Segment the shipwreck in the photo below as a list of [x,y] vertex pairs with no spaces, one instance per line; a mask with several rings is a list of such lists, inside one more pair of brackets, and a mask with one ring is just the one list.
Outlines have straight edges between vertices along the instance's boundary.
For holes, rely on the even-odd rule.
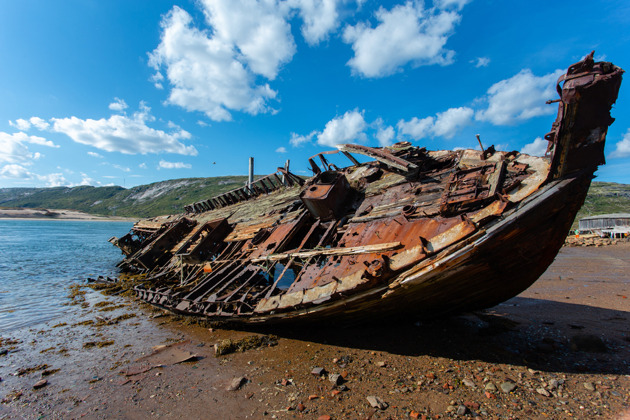
[[[376,148],[347,144],[308,159],[315,176],[305,180],[282,168],[243,187],[186,206],[182,214],[156,217],[137,222],[126,236],[109,239],[126,255],[119,265],[123,274],[134,274],[143,281],[134,289],[140,299],[175,312],[241,323],[270,323],[333,320],[338,321],[401,316],[423,318],[490,307],[515,296],[535,282],[555,258],[586,195],[595,170],[604,162],[604,143],[608,127],[614,120],[609,113],[618,96],[623,70],[607,62],[594,62],[592,53],[574,65],[558,80],[557,91],[558,115],[545,139],[549,142],[546,156],[538,157],[486,148],[481,150],[430,151],[403,141],[390,147]],[[330,154],[337,154],[348,160],[348,167],[332,165]]]

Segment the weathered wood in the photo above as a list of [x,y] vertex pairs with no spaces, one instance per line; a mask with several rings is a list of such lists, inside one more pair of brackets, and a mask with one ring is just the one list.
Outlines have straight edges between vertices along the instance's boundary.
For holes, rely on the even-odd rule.
[[256,258],[251,260],[252,263],[257,263],[265,261],[278,261],[291,258],[308,258],[322,255],[331,256],[354,255],[373,253],[389,251],[397,249],[401,247],[401,242],[390,242],[381,244],[342,248],[329,248],[318,250],[314,250],[273,254],[264,257]]

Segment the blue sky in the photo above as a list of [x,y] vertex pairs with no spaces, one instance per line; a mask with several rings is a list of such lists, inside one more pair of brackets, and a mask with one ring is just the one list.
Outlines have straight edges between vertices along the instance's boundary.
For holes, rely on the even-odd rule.
[[[127,187],[175,178],[246,174],[248,157],[255,156],[256,174],[270,173],[290,159],[292,172],[308,175],[307,157],[342,143],[355,142],[376,147],[403,140],[432,149],[474,148],[479,133],[485,146],[493,143],[498,149],[539,153],[547,144],[542,138],[555,118],[556,106],[543,104],[546,99],[555,99],[555,79],[569,66],[594,49],[597,57],[630,70],[630,3],[626,1],[451,0],[378,2],[369,0],[206,0],[177,2],[162,0],[24,0],[2,2],[0,19],[0,188],[71,185],[119,185]],[[609,130],[606,148],[607,164],[598,171],[598,180],[630,183],[630,89],[625,82],[612,113],[617,120]]]

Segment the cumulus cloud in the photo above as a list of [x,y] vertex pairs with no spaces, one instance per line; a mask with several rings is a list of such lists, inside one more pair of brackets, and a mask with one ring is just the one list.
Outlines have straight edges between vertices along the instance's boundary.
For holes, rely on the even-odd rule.
[[555,84],[559,76],[563,74],[564,70],[558,70],[554,72],[540,77],[536,76],[528,69],[524,69],[516,75],[510,78],[496,83],[489,88],[487,92],[488,108],[476,112],[475,116],[477,120],[490,122],[495,125],[511,125],[530,118],[543,115],[550,115],[556,112],[557,107],[547,105],[544,101],[558,97],[555,88]]
[[29,169],[17,164],[9,164],[0,168],[0,177],[4,178],[19,179],[31,179],[33,176],[33,174],[27,170]]
[[90,151],[86,153],[89,154],[87,155],[97,158],[103,158],[103,156],[98,153]]
[[615,158],[630,157],[630,129],[628,129],[624,136],[622,140],[616,143],[616,148],[614,152],[610,156],[611,158]]
[[158,169],[189,169],[193,166],[191,164],[187,164],[182,162],[171,162],[163,160],[160,160],[158,167]]
[[376,133],[375,137],[378,139],[379,145],[383,147],[392,145],[395,134],[395,129],[391,126],[385,126],[382,118],[378,118],[372,125],[376,128]]
[[51,130],[66,135],[76,142],[110,152],[120,152],[126,154],[171,153],[186,155],[197,155],[197,150],[192,146],[185,145],[180,141],[191,138],[191,134],[182,129],[175,129],[168,133],[164,131],[152,128],[146,125],[156,119],[150,113],[150,108],[141,102],[140,109],[130,117],[125,115],[112,115],[109,119],[102,118],[98,120],[88,119],[81,119],[74,116],[67,118],[51,118],[52,125]]
[[291,135],[290,144],[295,147],[298,147],[304,144],[309,143],[312,141],[313,137],[317,135],[318,133],[317,131],[313,131],[307,135],[300,135],[295,133],[291,133]]
[[9,164],[24,163],[40,158],[41,154],[37,152],[33,153],[28,149],[27,143],[50,147],[59,147],[52,142],[41,137],[35,136],[30,136],[23,132],[21,132],[10,134],[4,132],[0,132],[0,162],[11,163]]
[[95,185],[100,185],[100,182],[95,181],[94,179],[90,177],[86,174],[85,173],[81,173],[81,176],[82,178],[78,185],[84,186]]
[[359,141],[360,142],[365,142],[367,137],[364,131],[367,126],[362,113],[356,109],[351,111],[346,112],[343,116],[334,118],[326,124],[324,130],[316,136],[318,145],[333,147],[340,144]]
[[470,61],[476,68],[483,67],[487,67],[489,64],[491,60],[489,58],[485,57],[479,57],[475,59]]
[[124,100],[116,97],[113,102],[109,104],[109,109],[117,112],[121,112],[128,108],[128,106]]
[[278,153],[287,153],[287,149],[284,147],[278,147],[275,151]]
[[399,136],[407,136],[415,140],[418,140],[427,137],[431,136],[432,130],[435,120],[433,117],[428,117],[421,119],[414,117],[408,121],[400,120],[397,125]]
[[[207,19],[217,25],[213,35],[192,26],[192,18],[185,10],[175,7],[163,18],[161,41],[159,45],[150,55],[150,63],[157,72],[164,70],[171,86],[168,103],[179,106],[189,111],[202,111],[211,119],[216,121],[231,120],[231,111],[240,111],[255,114],[271,111],[267,103],[277,95],[267,84],[256,84],[255,73],[271,78],[275,77],[279,66],[293,55],[294,43],[272,38],[286,35],[286,27],[280,24],[274,16],[264,11],[248,10],[244,3],[235,1],[233,6],[229,6],[232,2],[205,3]],[[251,20],[258,22],[251,28],[245,28]],[[238,27],[229,28],[232,23]],[[264,57],[269,52],[272,57]],[[233,17],[229,12],[233,8]]]
[[32,172],[22,165],[16,164],[8,164],[0,168],[0,178],[22,180],[34,180],[42,182],[49,187],[53,187],[67,185],[67,181],[61,173],[56,173],[45,175],[40,175]]
[[469,125],[475,112],[471,108],[465,107],[460,107],[458,108],[451,108],[444,112],[436,114],[436,119],[432,129],[432,131],[435,136],[440,136],[449,139],[453,137],[462,127]]
[[40,130],[45,130],[49,127],[49,123],[42,119],[38,117],[32,117],[28,120],[22,119],[18,119],[15,121],[9,121],[10,126],[14,127],[21,131],[28,131],[33,126]]
[[533,142],[526,145],[521,149],[521,153],[530,155],[535,156],[544,156],[546,152],[549,142],[538,136]]
[[394,73],[409,63],[415,67],[434,64],[445,65],[452,64],[454,57],[454,51],[446,49],[445,45],[461,17],[458,12],[467,1],[444,0],[435,4],[439,7],[425,9],[422,1],[408,1],[404,4],[395,6],[390,11],[382,7],[374,14],[379,22],[376,28],[363,21],[354,26],[347,26],[343,33],[343,40],[352,46],[354,57],[349,60],[348,64],[354,72],[366,77],[383,77]]
[[288,4],[297,9],[303,20],[303,24],[301,28],[302,35],[310,45],[315,45],[327,38],[329,34],[337,28],[339,24],[339,6],[342,1],[338,0],[289,0]]
[[214,29],[214,38],[235,46],[243,60],[253,72],[272,80],[275,78],[281,65],[291,60],[296,48],[289,23],[285,21],[285,17],[289,11],[285,3],[269,0],[258,1],[252,0],[201,0],[207,22]]
[[18,119],[15,121],[9,121],[10,126],[11,126],[21,131],[28,131],[31,127],[31,125],[29,121],[24,119]]
[[400,120],[397,125],[399,137],[408,137],[417,140],[428,137],[443,137],[447,139],[453,138],[459,130],[471,123],[474,112],[471,108],[465,107],[451,108],[444,112],[436,113],[435,117],[430,116],[422,119],[415,117],[408,121]]

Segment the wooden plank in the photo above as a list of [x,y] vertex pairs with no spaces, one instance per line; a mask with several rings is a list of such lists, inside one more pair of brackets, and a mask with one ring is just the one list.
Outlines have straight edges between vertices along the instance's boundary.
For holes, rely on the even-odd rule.
[[341,255],[352,255],[390,251],[401,247],[401,242],[391,242],[389,243],[385,243],[353,247],[331,248],[316,250],[312,250],[296,252],[273,254],[263,257],[252,259],[250,262],[255,263],[266,261],[277,261],[290,258],[308,258],[320,255],[334,256]]

